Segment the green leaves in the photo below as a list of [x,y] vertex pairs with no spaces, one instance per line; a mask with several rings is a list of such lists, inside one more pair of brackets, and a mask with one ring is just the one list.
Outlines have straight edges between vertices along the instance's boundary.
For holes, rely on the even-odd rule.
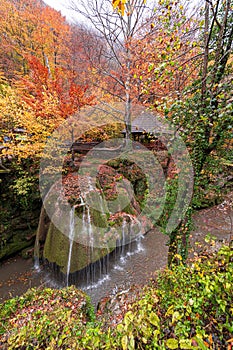
[[124,335],[121,340],[122,349],[125,350],[131,350],[135,349],[135,341],[133,336],[132,334],[128,336],[126,335]]
[[7,349],[11,350],[23,347],[30,349],[31,344],[37,349],[45,348],[53,350],[62,349],[78,349],[83,350],[104,349],[141,350],[190,349],[213,350],[216,343],[221,348],[227,348],[227,340],[232,339],[233,291],[231,287],[233,283],[233,250],[228,246],[223,246],[215,256],[196,257],[188,266],[181,265],[175,266],[172,270],[166,269],[158,274],[155,280],[151,280],[149,285],[145,287],[139,300],[133,303],[125,314],[123,320],[116,326],[108,326],[95,319],[94,314],[90,320],[91,311],[88,299],[84,294],[73,287],[57,290],[48,289],[42,290],[33,289],[27,292],[24,296],[7,301],[0,307],[0,317],[3,321],[1,331],[1,342]]
[[194,346],[192,346],[192,341],[189,339],[180,339],[179,343],[180,349],[194,349]]
[[156,327],[159,328],[159,324],[160,322],[159,318],[156,313],[152,311],[150,314],[149,319],[150,323]]
[[129,349],[128,348],[128,339],[127,335],[124,335],[121,340],[122,349],[125,350]]
[[178,349],[179,344],[177,340],[173,338],[169,339],[166,341],[166,346],[170,349]]
[[[34,344],[36,348],[49,348],[53,349],[62,348],[72,342],[72,338],[78,327],[83,335],[85,325],[88,321],[89,317],[88,301],[83,293],[72,287],[61,290],[54,290],[50,289],[38,290],[34,289],[30,290],[22,297],[14,299],[3,304],[0,313],[0,318],[5,317],[5,325],[1,332],[4,334],[6,330],[8,335],[6,341],[8,350],[19,348],[24,344]],[[14,304],[14,309],[11,308]]]

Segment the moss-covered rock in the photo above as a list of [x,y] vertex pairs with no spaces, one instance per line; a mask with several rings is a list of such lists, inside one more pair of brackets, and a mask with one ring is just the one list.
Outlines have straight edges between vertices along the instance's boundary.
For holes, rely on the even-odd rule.
[[[55,209],[50,223],[43,207],[41,213],[37,236],[36,252],[39,257],[41,255],[39,251],[41,247],[43,258],[59,266],[61,272],[66,275],[69,261],[69,273],[77,272],[103,258],[113,250],[114,250],[121,240],[125,242],[129,242],[136,236],[141,233],[141,229],[142,225],[138,222],[137,217],[141,213],[140,204],[134,194],[134,186],[143,198],[143,192],[146,188],[145,179],[141,173],[133,177],[134,181],[133,184],[122,174],[115,169],[107,165],[102,165],[99,169],[97,178],[98,188],[90,184],[90,175],[80,176],[70,174],[63,180],[64,192],[67,203],[64,202],[64,196],[59,196],[55,202],[56,184],[52,187],[50,199],[50,193],[47,194],[45,207],[48,208],[53,203]],[[73,228],[73,236],[69,238],[70,232],[70,205],[75,208]],[[127,173],[127,167],[129,164],[124,163],[124,172]],[[64,208],[67,214],[61,213]],[[132,180],[132,174],[128,177]],[[134,166],[130,163],[131,168]],[[62,214],[63,219],[60,218]]]
[[145,174],[140,167],[136,164],[129,160],[120,158],[116,158],[108,162],[108,166],[113,168],[115,171],[115,181],[121,181],[125,178],[129,181],[133,189],[136,201],[142,209],[142,204],[145,199],[147,192],[148,187],[147,180]]
[[[22,251],[26,248],[32,246],[35,240],[35,236],[34,235],[31,239],[27,239],[25,236],[25,232],[22,236],[18,233],[13,235],[11,241],[8,241],[4,246],[3,244],[0,250],[0,261],[5,259]],[[31,234],[32,232],[27,230],[28,234]]]
[[[51,223],[48,231],[44,247],[44,258],[48,260],[50,263],[54,263],[59,266],[62,273],[67,273],[67,266],[70,246],[70,242],[68,237],[62,233]],[[78,242],[74,241],[72,247],[72,251],[71,258],[70,273],[76,272],[81,270],[92,263],[96,262],[108,253],[107,249],[101,248],[91,248],[87,245],[83,245]]]
[[1,222],[0,229],[0,261],[21,252],[24,249],[33,245],[35,240],[36,234],[36,230],[38,225],[39,211],[35,209],[34,212],[26,211],[25,210],[21,212],[15,211],[11,211],[11,208],[6,206],[4,202],[0,204],[0,218]]

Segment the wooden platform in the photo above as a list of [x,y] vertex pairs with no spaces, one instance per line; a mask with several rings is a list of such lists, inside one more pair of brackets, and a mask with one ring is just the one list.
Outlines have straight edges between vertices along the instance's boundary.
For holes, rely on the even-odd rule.
[[100,143],[98,142],[74,142],[72,146],[71,147],[71,151],[74,151],[82,153],[83,152],[87,152],[94,148],[95,147]]

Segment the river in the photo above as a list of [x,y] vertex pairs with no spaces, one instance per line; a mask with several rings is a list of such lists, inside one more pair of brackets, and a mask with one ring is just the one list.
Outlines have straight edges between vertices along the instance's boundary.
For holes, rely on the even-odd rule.
[[[166,246],[167,236],[163,235],[157,230],[151,230],[148,234],[133,245],[130,250],[126,248],[123,256],[118,257],[117,261],[113,256],[108,263],[108,272],[104,274],[98,279],[98,278],[91,284],[82,285],[81,288],[89,294],[94,305],[103,297],[110,293],[127,288],[134,284],[141,285],[145,283],[153,274],[157,270],[165,266],[167,262],[167,253],[168,247]],[[52,274],[41,268],[41,270],[35,269],[32,259],[25,260],[20,257],[16,257],[5,262],[0,268],[1,281],[0,296],[0,302],[10,297],[22,294],[29,288],[43,285],[43,286],[55,288],[63,287],[63,284],[55,280]]]
[[[134,244],[133,248],[124,251],[124,256],[118,257],[118,259],[110,259],[109,264],[108,273],[103,275],[99,280],[98,277],[94,283],[83,285],[82,289],[90,295],[92,302],[96,305],[100,299],[107,295],[129,287],[134,284],[139,285],[145,284],[148,279],[153,276],[154,272],[166,266],[167,260],[167,236],[161,234],[158,230],[154,229],[149,232],[144,238]],[[63,287],[65,284],[58,283],[50,273],[43,270],[39,271],[35,269],[32,259],[25,260],[20,257],[16,257],[8,260],[0,266],[0,302],[25,292],[28,288],[42,286],[56,288]],[[204,237],[210,233],[215,236],[218,242],[227,241],[233,235],[230,215],[232,215],[232,211],[227,211],[220,205],[197,212],[194,216],[195,228],[191,235],[190,242],[190,254],[195,250],[200,249],[200,245],[206,245]]]

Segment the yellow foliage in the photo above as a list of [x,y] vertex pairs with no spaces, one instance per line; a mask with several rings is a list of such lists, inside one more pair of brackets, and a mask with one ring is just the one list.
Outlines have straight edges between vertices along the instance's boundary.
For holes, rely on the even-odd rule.
[[118,9],[118,10],[122,16],[124,16],[125,6],[125,4],[129,1],[127,0],[112,0],[112,4],[114,9]]
[[[0,122],[0,138],[3,143],[4,137],[8,136],[9,141],[2,144],[7,148],[2,150],[2,156],[11,156],[16,157],[19,159],[30,157],[40,157],[41,155],[46,141],[61,120],[56,115],[54,118],[46,119],[38,118],[35,114],[32,108],[31,108],[22,101],[16,90],[9,86],[3,84],[0,95],[0,113],[1,117]],[[52,101],[47,101],[47,108],[51,110],[51,116],[53,108]],[[17,129],[26,130],[19,133],[17,133]],[[46,106],[42,107],[46,109]]]

